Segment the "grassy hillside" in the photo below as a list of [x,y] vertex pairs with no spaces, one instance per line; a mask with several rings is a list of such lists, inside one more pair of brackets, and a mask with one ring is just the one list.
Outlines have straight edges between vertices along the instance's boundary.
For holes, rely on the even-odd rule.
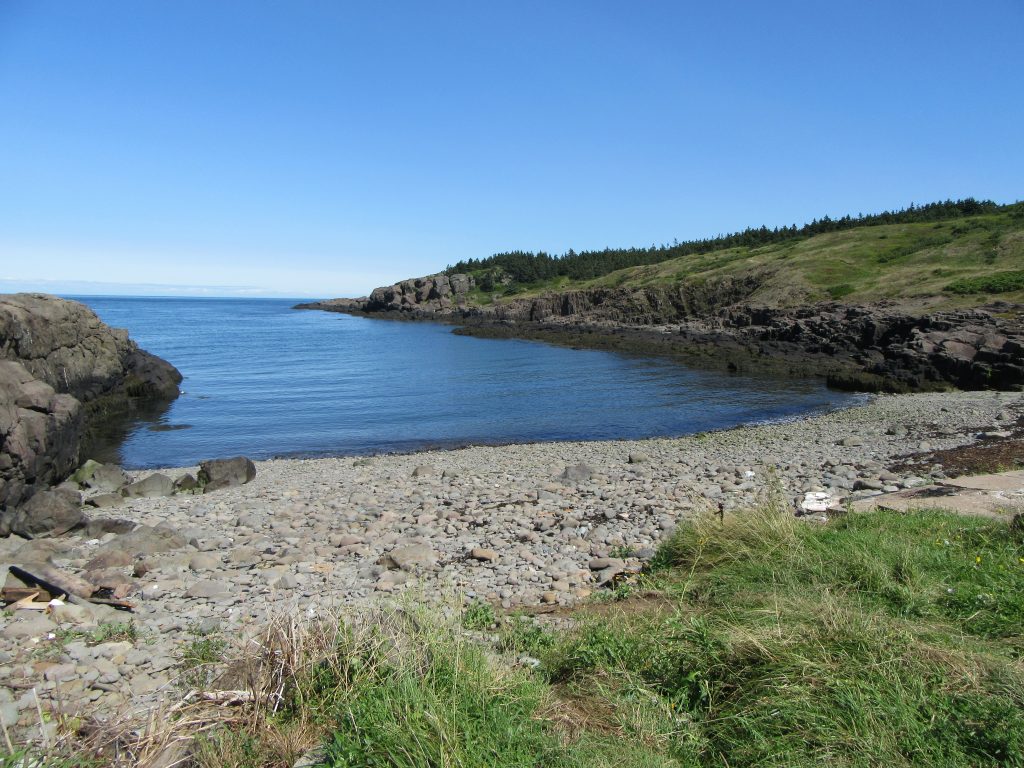
[[728,278],[755,276],[760,286],[750,300],[763,304],[787,306],[832,299],[855,303],[897,300],[907,304],[934,307],[976,306],[996,299],[1024,302],[1024,203],[1003,207],[997,212],[933,222],[864,226],[756,247],[738,247],[688,255],[654,264],[626,268],[586,281],[573,281],[565,277],[532,284],[500,284],[492,291],[477,290],[473,298],[482,305],[540,294],[548,291],[603,287],[667,286]]

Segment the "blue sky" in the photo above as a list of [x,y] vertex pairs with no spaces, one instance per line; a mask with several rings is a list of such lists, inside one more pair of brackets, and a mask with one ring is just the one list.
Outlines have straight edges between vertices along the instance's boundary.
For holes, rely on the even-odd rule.
[[358,295],[380,285],[507,249],[565,250],[671,242],[764,224],[778,225],[967,195],[1007,202],[1024,197],[1024,101],[1019,80],[1024,68],[1024,4],[1017,0],[871,2],[490,2],[130,1],[2,0],[0,14],[0,288],[69,292]]

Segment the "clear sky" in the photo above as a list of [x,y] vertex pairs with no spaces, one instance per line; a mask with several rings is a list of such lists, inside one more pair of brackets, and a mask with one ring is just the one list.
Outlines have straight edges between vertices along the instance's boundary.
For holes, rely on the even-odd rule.
[[1024,197],[1024,6],[1021,0],[885,0],[738,2],[517,0],[513,2],[359,2],[287,0],[0,0],[0,288],[64,292],[201,292],[224,295],[254,291],[295,296],[360,295],[383,283],[438,271],[456,260],[512,249],[563,251],[686,240],[763,224],[774,226],[968,195],[1007,203]]

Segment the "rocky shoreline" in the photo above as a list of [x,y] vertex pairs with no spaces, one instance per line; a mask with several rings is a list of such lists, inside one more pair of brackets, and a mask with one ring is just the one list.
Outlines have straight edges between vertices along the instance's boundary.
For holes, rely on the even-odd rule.
[[66,478],[78,465],[80,446],[92,431],[145,403],[170,401],[177,397],[182,375],[169,363],[139,348],[124,330],[107,327],[91,310],[79,303],[44,294],[0,294],[0,535],[6,534],[19,506]]
[[[100,473],[150,489],[109,499],[76,529],[54,538],[0,540],[0,563],[49,569],[50,577],[81,581],[131,603],[133,612],[82,602],[42,611],[16,610],[3,617],[0,629],[0,718],[19,739],[39,738],[38,704],[68,716],[109,717],[121,710],[143,712],[181,700],[190,684],[183,663],[188,648],[215,637],[240,643],[257,636],[272,615],[312,617],[342,606],[361,608],[405,592],[430,600],[446,593],[511,609],[573,604],[640,568],[679,521],[708,508],[728,513],[751,506],[775,487],[790,504],[810,491],[826,491],[845,502],[930,482],[944,471],[927,457],[934,451],[1021,435],[1024,398],[1015,392],[963,392],[875,396],[861,406],[784,423],[766,424],[674,439],[515,445],[381,456],[259,462],[245,484],[195,494],[192,467],[118,478],[112,468]],[[92,467],[79,478],[86,500],[110,494]]]
[[582,289],[474,306],[468,298],[475,284],[469,275],[433,275],[375,289],[368,298],[334,299],[297,305],[296,309],[311,309],[377,318],[442,322],[457,325],[456,333],[491,338],[524,338],[565,345],[671,357],[690,365],[733,371],[825,379],[831,387],[868,392],[910,392],[949,389],[1021,389],[1024,385],[1024,308],[1004,303],[964,310],[926,311],[894,304],[852,306],[834,302],[798,307],[764,307],[748,300],[757,287],[756,281],[722,280],[708,284],[639,289],[621,288]]

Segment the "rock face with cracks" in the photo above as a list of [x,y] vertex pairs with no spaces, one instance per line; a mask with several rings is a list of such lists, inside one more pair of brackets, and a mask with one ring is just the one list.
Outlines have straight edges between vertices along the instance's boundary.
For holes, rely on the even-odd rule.
[[16,508],[39,491],[64,479],[77,467],[82,437],[90,422],[125,408],[135,399],[172,399],[177,396],[181,375],[171,364],[140,349],[123,330],[108,327],[89,309],[80,303],[42,294],[0,294],[0,528],[9,527]]

